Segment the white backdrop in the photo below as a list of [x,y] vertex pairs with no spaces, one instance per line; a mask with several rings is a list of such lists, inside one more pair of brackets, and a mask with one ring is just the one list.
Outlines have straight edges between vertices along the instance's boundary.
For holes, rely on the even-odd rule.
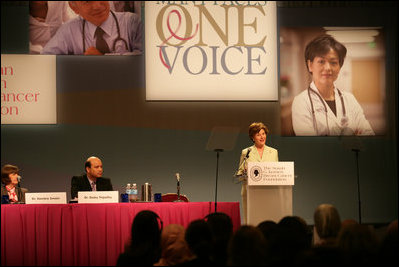
[[56,56],[32,55],[1,55],[1,124],[56,124]]

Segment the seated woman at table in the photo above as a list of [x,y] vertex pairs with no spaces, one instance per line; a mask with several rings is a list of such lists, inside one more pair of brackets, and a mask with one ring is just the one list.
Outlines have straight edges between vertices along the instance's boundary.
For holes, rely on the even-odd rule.
[[2,167],[1,172],[1,180],[2,184],[1,189],[1,195],[3,198],[3,195],[8,195],[10,203],[25,203],[25,194],[28,190],[25,188],[21,188],[19,182],[20,178],[19,173],[19,168],[16,166],[8,164],[7,164]]

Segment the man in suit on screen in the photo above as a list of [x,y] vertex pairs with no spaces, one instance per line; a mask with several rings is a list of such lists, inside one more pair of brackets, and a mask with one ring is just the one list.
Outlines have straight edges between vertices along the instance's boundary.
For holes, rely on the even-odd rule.
[[142,27],[141,18],[136,13],[128,12],[112,12],[109,1],[68,1],[70,7],[78,16],[61,25],[55,34],[46,44],[40,54],[61,55],[103,55],[107,54],[124,55],[132,55],[141,54],[142,50]]
[[79,191],[114,191],[110,179],[102,177],[103,173],[103,166],[101,160],[97,157],[92,156],[87,159],[85,163],[85,168],[86,174],[80,176],[76,176],[72,177],[71,184],[71,195],[72,199],[77,198]]

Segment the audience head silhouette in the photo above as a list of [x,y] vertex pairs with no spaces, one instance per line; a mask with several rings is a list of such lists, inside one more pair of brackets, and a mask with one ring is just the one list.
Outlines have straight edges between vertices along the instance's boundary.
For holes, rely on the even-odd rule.
[[136,215],[133,221],[131,231],[131,241],[129,246],[124,253],[119,256],[117,265],[129,265],[133,263],[140,265],[152,265],[160,259],[161,252],[160,243],[160,239],[162,227],[162,222],[157,214],[149,210],[143,210]]
[[206,220],[195,220],[191,222],[188,226],[186,230],[185,239],[189,247],[191,252],[195,255],[195,257],[190,264],[197,265],[207,265],[212,264],[211,259],[211,255],[213,247],[212,236],[211,230],[209,226],[205,221]]
[[169,224],[162,230],[161,239],[161,248],[162,252],[161,254],[161,258],[158,263],[154,264],[157,266],[170,266],[180,264],[185,262],[191,259],[192,255],[185,240],[185,229],[182,225],[176,224]]
[[265,265],[266,263],[266,242],[262,233],[259,229],[253,226],[249,225],[244,225],[239,228],[233,235],[228,248],[228,256],[229,254],[228,265],[231,266],[242,266]]
[[316,245],[335,245],[336,240],[339,231],[341,227],[341,221],[340,216],[337,209],[333,205],[329,204],[320,204],[316,209],[314,213],[314,236],[315,234],[314,243]]
[[233,224],[231,218],[227,214],[219,212],[215,212],[208,215],[206,217],[207,224],[209,225],[212,234],[213,240],[213,246],[214,248],[212,254],[212,259],[215,265],[226,265],[227,261],[227,249],[228,243],[233,233]]

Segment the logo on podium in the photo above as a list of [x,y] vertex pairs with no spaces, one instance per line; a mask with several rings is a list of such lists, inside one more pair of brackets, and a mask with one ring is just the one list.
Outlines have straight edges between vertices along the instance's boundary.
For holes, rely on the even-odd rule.
[[249,169],[248,178],[248,186],[255,185],[294,185],[294,162],[248,162],[248,171]]
[[249,176],[251,180],[255,182],[259,182],[262,178],[262,168],[258,166],[253,166],[250,170],[250,174]]

